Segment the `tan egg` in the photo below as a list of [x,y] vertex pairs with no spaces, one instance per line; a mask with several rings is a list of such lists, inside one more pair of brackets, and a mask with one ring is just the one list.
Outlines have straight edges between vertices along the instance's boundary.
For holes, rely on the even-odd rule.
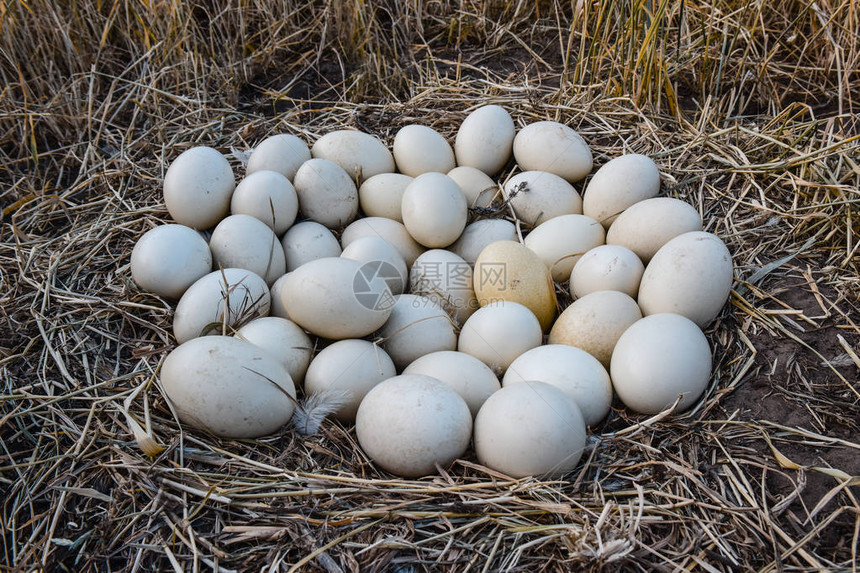
[[286,263],[286,270],[290,272],[310,261],[330,257],[339,257],[342,252],[340,244],[332,232],[322,224],[312,221],[304,221],[294,225],[286,232],[281,241],[285,253]]
[[537,226],[524,238],[524,245],[537,254],[550,271],[554,280],[560,282],[569,280],[573,267],[582,255],[588,251],[604,243],[605,235],[603,227],[596,221],[584,215],[570,214],[553,218]]
[[474,421],[474,445],[479,462],[485,466],[516,479],[532,476],[559,477],[576,467],[584,450],[586,439],[586,430],[582,415],[573,400],[556,387],[542,382],[527,381],[504,387],[486,400]]
[[465,228],[459,239],[447,248],[449,250],[467,261],[470,265],[474,266],[478,256],[483,249],[491,243],[504,240],[511,241],[517,241],[516,228],[512,222],[502,219],[482,219],[469,224]]
[[519,219],[530,226],[536,226],[555,217],[568,214],[582,214],[582,201],[578,193],[571,184],[560,177],[551,173],[539,171],[527,171],[510,178],[504,188],[506,197]]
[[395,366],[388,354],[376,344],[360,339],[349,339],[336,342],[323,349],[312,361],[305,377],[305,391],[306,395],[323,394],[330,395],[341,404],[334,413],[342,423],[351,424],[355,422],[356,413],[361,402],[369,391],[378,384],[397,375]]
[[459,185],[465,196],[468,207],[489,207],[492,203],[494,199],[500,192],[499,187],[495,181],[482,171],[476,168],[467,166],[459,166],[447,172],[447,175]]
[[635,203],[657,196],[660,189],[660,175],[656,164],[647,156],[636,154],[627,154],[613,159],[602,166],[589,181],[584,193],[582,208],[583,213],[602,223],[605,228],[609,228],[619,214]]
[[362,183],[358,191],[361,210],[369,217],[382,217],[394,220],[402,223],[401,207],[403,194],[407,186],[413,181],[413,177],[398,173],[382,173],[367,179]]
[[355,184],[348,174],[339,165],[325,159],[311,159],[303,164],[296,173],[294,183],[299,201],[300,211],[304,217],[320,223],[331,229],[343,228],[356,218],[358,211],[358,194]]
[[274,233],[266,224],[251,216],[239,214],[230,216],[221,221],[213,232],[209,244],[215,263],[223,268],[231,267],[249,269],[263,278],[270,286],[287,271],[283,248]]
[[357,239],[352,242],[343,250],[342,257],[358,261],[364,265],[370,265],[378,275],[387,283],[392,295],[399,295],[405,291],[408,279],[408,270],[402,256],[392,244],[379,237],[366,236]]
[[150,229],[136,243],[132,251],[130,262],[132,278],[139,288],[167,298],[179,299],[189,286],[212,270],[212,256],[208,244],[194,229],[179,224],[167,224]]
[[161,387],[180,420],[192,426],[226,438],[254,438],[273,433],[286,424],[293,414],[296,395],[293,382],[285,368],[273,357],[261,348],[237,338],[225,336],[208,336],[191,340],[174,349],[166,358],[160,372]]
[[268,170],[277,172],[285,176],[288,180],[292,181],[298,169],[303,163],[311,158],[311,154],[307,144],[301,139],[291,134],[277,134],[267,138],[257,145],[249,157],[246,169],[246,174],[251,174],[259,171]]
[[525,171],[543,171],[555,174],[572,183],[581,180],[592,171],[592,154],[587,143],[576,131],[561,123],[549,121],[541,121],[530,124],[519,131],[513,141],[513,153],[518,165]]
[[665,244],[655,255],[645,269],[640,285],[638,301],[644,315],[670,312],[683,315],[703,329],[719,314],[729,297],[733,280],[733,268],[731,256],[725,244],[715,235],[705,232],[689,232],[676,237]]
[[425,250],[409,233],[403,224],[390,219],[379,217],[365,217],[355,221],[346,228],[341,235],[341,242],[344,248],[360,237],[373,236],[381,238],[392,244],[402,256],[407,266],[411,267],[416,258]]
[[520,303],[532,311],[538,319],[544,331],[548,330],[555,316],[557,303],[555,291],[551,276],[547,268],[537,255],[522,244],[512,241],[497,241],[485,247],[476,260],[473,285],[479,304],[483,306],[495,301],[510,301]]
[[457,337],[453,323],[447,313],[435,302],[425,297],[408,294],[395,296],[395,303],[390,310],[390,317],[378,334],[383,340],[382,345],[391,357],[398,369],[401,370],[421,356],[443,350],[454,350],[457,346]]
[[576,263],[571,273],[569,284],[571,295],[575,298],[580,298],[593,292],[605,290],[613,290],[622,292],[635,299],[637,295],[642,275],[644,271],[644,265],[634,252],[620,245],[601,245],[586,252]]
[[240,182],[233,194],[231,202],[231,214],[245,214],[255,217],[271,228],[277,235],[281,235],[294,223],[298,210],[298,199],[295,189],[288,179],[278,172],[267,170],[253,172]]
[[270,297],[269,290],[264,280],[253,272],[244,269],[228,268],[210,273],[201,278],[188,288],[177,303],[173,321],[173,328],[176,339],[181,344],[193,338],[210,334],[221,334],[225,325],[227,334],[231,333],[231,327],[236,327],[255,318],[268,315],[270,307]]
[[594,426],[604,419],[609,412],[613,396],[613,390],[609,374],[598,360],[583,350],[567,345],[551,344],[534,348],[521,355],[509,366],[501,384],[506,387],[512,384],[528,381],[538,381],[547,383],[560,389],[576,402],[587,426]]
[[363,132],[352,130],[339,130],[325,134],[315,142],[311,150],[313,157],[326,159],[335,163],[344,169],[352,180],[360,182],[381,173],[390,173],[395,171],[395,161],[390,151],[378,138]]
[[253,344],[268,352],[278,360],[290,375],[296,387],[300,387],[303,381],[313,354],[314,344],[310,337],[297,325],[289,320],[272,316],[258,318],[244,325],[236,332],[236,336]]
[[412,124],[401,128],[395,137],[393,145],[393,153],[398,170],[402,173],[413,177],[430,172],[446,173],[456,166],[453,150],[450,145],[440,133],[430,127]]
[[282,302],[281,293],[287,274],[285,274],[275,281],[270,289],[270,297],[271,301],[270,312],[269,311],[270,316],[286,319],[290,318]]
[[695,403],[707,388],[712,366],[711,352],[706,337],[692,321],[682,316],[668,313],[651,315],[640,320],[627,329],[618,341],[611,363],[611,376],[616,391],[624,404],[633,410],[646,414],[656,414],[671,406],[680,394],[681,400],[676,411],[686,410]]
[[463,352],[451,351],[438,351],[421,357],[412,362],[403,372],[403,374],[420,374],[436,378],[454,389],[466,402],[474,419],[487,397],[500,389],[499,380],[490,368],[478,359]]
[[282,302],[291,320],[306,330],[318,336],[334,340],[364,337],[379,329],[391,315],[391,294],[385,282],[373,276],[362,274],[362,263],[346,258],[323,258],[306,263],[288,275],[281,290]]
[[405,190],[402,199],[402,213],[403,223],[411,236],[421,245],[431,248],[443,248],[456,241],[465,227],[468,216],[468,210],[465,198],[459,186],[449,177],[441,173],[425,173],[415,178]]
[[449,251],[438,249],[434,249],[425,252],[416,259],[409,273],[411,293],[428,297],[442,307],[454,320],[459,327],[479,307],[473,288],[473,274],[471,266],[460,257]]
[[232,169],[226,158],[218,151],[210,147],[200,146],[186,150],[172,162],[165,175],[163,186],[165,204],[171,216],[177,223],[201,230],[213,227],[228,214],[232,194],[236,184]]
[[702,230],[702,220],[697,210],[689,204],[677,199],[665,197],[657,197],[641,201],[629,207],[616,218],[607,232],[607,244],[620,245],[632,250],[646,265],[658,250],[671,239],[684,233]]
[[508,112],[503,108],[497,105],[486,105],[473,111],[467,116],[457,132],[454,149],[458,165],[474,167],[491,176],[500,171],[511,157],[515,129],[513,121]]
[[629,326],[641,318],[642,314],[635,301],[626,294],[616,291],[597,291],[574,301],[557,319],[549,335],[549,344],[564,344],[582,349],[598,359],[605,367],[609,367],[613,349],[618,339]]
[[500,301],[491,303],[479,309],[466,321],[461,330],[457,349],[482,361],[497,375],[502,375],[513,361],[527,351],[540,345],[543,334],[539,323],[533,313],[523,305],[508,301]]

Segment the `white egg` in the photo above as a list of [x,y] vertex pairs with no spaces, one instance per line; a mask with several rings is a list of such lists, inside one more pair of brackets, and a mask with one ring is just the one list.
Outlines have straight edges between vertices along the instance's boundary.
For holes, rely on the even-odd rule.
[[374,462],[387,471],[405,477],[417,477],[437,473],[436,466],[446,468],[466,451],[470,441],[472,430],[472,419],[468,407],[462,397],[441,381],[422,375],[405,375],[391,378],[377,385],[367,393],[358,410],[356,418],[356,432],[359,443],[364,451]]
[[369,217],[383,217],[402,223],[401,207],[403,194],[407,186],[413,181],[413,177],[397,173],[382,173],[367,179],[362,183],[358,191],[361,210]]
[[563,344],[551,344],[534,348],[521,355],[509,366],[501,384],[506,387],[520,382],[537,381],[546,383],[558,388],[575,401],[587,426],[594,426],[604,419],[609,412],[613,396],[613,390],[609,374],[598,360],[583,350]]
[[352,241],[343,251],[341,255],[344,258],[355,260],[361,263],[374,266],[376,274],[385,281],[393,295],[399,295],[405,291],[408,279],[408,271],[405,262],[397,249],[389,242],[379,237],[367,236]]
[[473,272],[469,264],[456,254],[445,250],[435,249],[425,252],[416,259],[410,271],[410,293],[426,296],[441,306],[454,320],[459,327],[479,307],[473,288]]
[[731,256],[725,244],[715,235],[705,232],[689,232],[674,238],[661,247],[647,266],[640,284],[638,301],[644,315],[663,313],[674,313],[686,316],[702,329],[716,318],[728,299],[733,281],[733,268]]
[[537,226],[524,238],[524,245],[538,255],[550,271],[554,280],[560,282],[569,280],[572,269],[581,256],[590,250],[604,243],[605,235],[603,227],[595,220],[583,215],[574,214],[555,217]]
[[673,238],[684,233],[702,230],[702,218],[694,207],[681,200],[665,197],[656,197],[638,202],[628,208],[618,216],[609,228],[606,238],[607,244],[621,245],[631,250],[646,264],[663,245]]
[[233,172],[227,159],[218,151],[210,147],[200,146],[186,150],[172,162],[165,175],[163,186],[165,204],[170,215],[178,223],[200,230],[214,227],[229,211],[231,197],[236,185]]
[[280,173],[292,182],[299,167],[303,163],[311,158],[311,154],[307,144],[301,139],[291,134],[277,134],[267,138],[256,146],[250,156],[246,168],[246,174],[251,174],[259,171],[268,170]]
[[671,406],[679,395],[683,396],[676,410],[682,411],[690,407],[703,394],[709,381],[712,363],[709,345],[703,333],[693,322],[682,316],[668,313],[648,316],[636,322],[619,339],[612,357],[611,376],[616,391],[625,405],[638,412],[646,414],[656,414]]
[[290,318],[283,304],[281,296],[282,289],[287,275],[285,274],[274,282],[270,289],[270,297],[271,303],[269,315],[271,316],[286,319]]
[[605,367],[609,367],[613,349],[618,339],[629,326],[640,319],[642,315],[635,301],[627,295],[618,291],[596,291],[576,300],[558,317],[549,335],[549,344],[564,344],[580,348],[598,359]]
[[393,153],[398,170],[402,173],[414,177],[424,173],[433,172],[445,173],[454,168],[456,164],[453,150],[450,145],[440,133],[430,127],[412,124],[401,128],[396,135],[393,144]]
[[380,330],[379,335],[383,340],[382,345],[391,357],[398,369],[401,370],[419,357],[438,351],[457,349],[457,337],[453,323],[447,313],[435,302],[425,297],[408,294],[396,296],[389,319]]
[[367,393],[380,382],[396,376],[395,366],[388,354],[376,344],[360,339],[349,339],[336,342],[323,349],[312,361],[305,377],[305,391],[306,395],[324,394],[341,404],[334,413],[339,420],[346,424],[352,424],[355,420],[356,413],[361,402]]
[[465,198],[459,186],[449,177],[441,173],[426,173],[415,178],[405,190],[402,199],[402,213],[403,223],[411,236],[423,246],[431,248],[443,248],[457,240],[465,227],[468,216],[468,209]]
[[549,121],[541,121],[530,124],[519,131],[513,141],[513,153],[518,165],[525,171],[543,171],[553,173],[572,183],[582,179],[592,171],[592,154],[586,142],[576,131],[561,123]]
[[560,177],[551,173],[539,171],[527,171],[510,178],[504,188],[506,197],[514,210],[518,218],[528,225],[536,226],[555,217],[568,214],[582,214],[582,201],[578,193],[571,184]]
[[482,250],[491,243],[498,241],[517,241],[516,228],[512,222],[502,219],[484,219],[468,224],[465,228],[459,239],[447,249],[456,254],[473,266]]
[[500,194],[500,189],[496,182],[492,179],[484,172],[476,168],[468,166],[459,166],[447,172],[447,175],[459,185],[466,199],[468,207],[489,207],[492,203],[495,197]]
[[250,270],[264,278],[267,284],[271,285],[286,272],[286,265],[284,251],[274,232],[264,223],[257,219],[248,215],[239,214],[229,216],[220,222],[213,232],[209,244],[215,263],[223,268],[242,268]]
[[261,348],[236,338],[223,336],[209,336],[191,340],[174,349],[166,358],[160,372],[161,387],[180,420],[194,427],[228,438],[255,438],[275,432],[289,421],[294,411],[295,391],[293,382],[284,367],[273,357]]
[[394,245],[406,263],[407,267],[411,267],[414,261],[425,249],[413,239],[403,224],[390,219],[379,217],[365,217],[355,221],[346,228],[341,235],[341,242],[344,248],[360,237],[369,236],[379,237]]
[[395,162],[391,153],[379,139],[369,134],[353,130],[339,130],[325,134],[315,142],[311,150],[313,157],[326,159],[337,164],[345,170],[351,179],[361,182],[375,175],[382,173],[390,173],[395,171]]
[[508,112],[503,108],[497,105],[486,105],[471,112],[462,123],[457,133],[454,146],[457,164],[476,168],[491,176],[501,170],[510,158],[512,153],[512,145],[515,133],[514,123]]
[[247,323],[237,331],[236,336],[249,342],[268,352],[282,364],[290,375],[296,387],[300,387],[313,355],[314,345],[310,337],[297,325],[289,320],[271,316],[258,318]]
[[464,353],[455,351],[438,351],[421,357],[415,360],[404,369],[403,374],[419,374],[436,378],[454,389],[467,403],[473,418],[477,415],[480,408],[489,396],[500,389],[499,380],[490,368],[476,358]]
[[290,272],[310,261],[330,257],[339,257],[342,252],[340,244],[332,232],[325,226],[314,221],[304,221],[294,225],[286,232],[281,241],[286,261],[286,270]]
[[622,292],[635,299],[637,295],[641,278],[644,271],[644,265],[634,252],[620,245],[601,245],[586,252],[576,263],[571,273],[569,284],[571,295],[575,298],[580,298],[593,292],[604,290],[613,290]]
[[514,478],[533,476],[559,477],[576,467],[585,447],[586,430],[582,415],[573,400],[556,387],[542,382],[528,381],[504,387],[486,400],[474,421],[474,444],[479,463]]
[[167,224],[150,229],[136,243],[132,251],[130,262],[132,278],[139,288],[167,298],[178,299],[191,284],[211,271],[213,259],[207,242],[192,228],[176,224]]
[[211,272],[192,284],[184,293],[177,304],[174,315],[173,328],[176,339],[181,344],[193,338],[210,334],[220,334],[226,325],[226,334],[232,334],[232,328],[259,317],[268,315],[271,301],[268,287],[263,279],[251,271],[235,268],[228,268]]
[[660,189],[660,175],[656,164],[647,156],[636,154],[627,154],[610,160],[598,170],[588,183],[584,193],[582,212],[600,222],[605,228],[609,227],[620,213],[635,203],[656,196]]
[[241,181],[234,191],[231,202],[231,214],[245,214],[255,217],[270,227],[277,235],[281,235],[294,223],[298,210],[298,199],[295,189],[288,179],[278,172],[267,170],[262,170],[251,174]]
[[294,184],[299,200],[300,211],[304,217],[320,223],[331,229],[343,228],[356,218],[358,211],[358,192],[352,179],[339,165],[325,159],[318,158],[307,161],[299,168],[294,179]]
[[457,349],[479,359],[492,369],[496,375],[502,375],[516,358],[531,349],[541,345],[543,334],[539,321],[529,309],[521,304],[509,301],[492,302],[476,311],[466,322],[461,329]]

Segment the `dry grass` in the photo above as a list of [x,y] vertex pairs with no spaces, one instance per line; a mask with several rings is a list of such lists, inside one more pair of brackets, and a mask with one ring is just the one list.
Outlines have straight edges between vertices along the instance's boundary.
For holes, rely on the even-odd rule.
[[[0,486],[2,493],[0,567],[5,570],[220,571],[467,571],[666,570],[857,571],[860,539],[860,385],[860,267],[860,101],[860,8],[854,0],[670,2],[666,0],[554,2],[321,2],[234,0],[206,8],[180,3],[13,0],[0,3],[0,379]],[[685,415],[647,420],[617,409],[597,432],[582,465],[563,481],[510,480],[464,459],[434,478],[408,482],[377,472],[357,448],[353,431],[330,422],[314,437],[285,433],[257,441],[224,441],[184,430],[172,417],[155,381],[158,365],[172,346],[170,305],[133,287],[127,267],[131,247],[146,229],[167,220],[159,185],[168,161],[193,144],[246,149],[271,132],[288,131],[312,138],[346,124],[391,139],[399,126],[417,120],[452,136],[470,107],[487,102],[505,104],[519,123],[555,118],[576,127],[592,145],[598,165],[623,152],[649,153],[666,173],[665,190],[698,206],[709,229],[725,238],[735,257],[737,283],[730,306],[708,332],[715,354],[715,374],[705,399]]]

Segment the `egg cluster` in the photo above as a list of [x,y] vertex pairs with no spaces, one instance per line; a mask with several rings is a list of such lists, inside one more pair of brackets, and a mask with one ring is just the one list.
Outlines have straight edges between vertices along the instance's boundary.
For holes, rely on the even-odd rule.
[[[459,127],[453,148],[439,132],[422,125],[407,125],[396,134],[392,153],[376,136],[352,130],[333,131],[319,138],[312,147],[293,135],[276,135],[261,142],[248,157],[245,178],[237,185],[228,159],[210,147],[192,147],[174,160],[164,177],[164,201],[175,222],[149,230],[136,244],[131,257],[132,278],[140,288],[176,301],[173,328],[178,345],[167,357],[160,372],[161,385],[176,414],[185,423],[228,438],[257,437],[276,431],[293,417],[298,393],[328,401],[341,423],[355,425],[359,445],[378,466],[404,477],[427,475],[459,458],[472,443],[481,464],[510,476],[559,475],[577,466],[588,431],[607,416],[615,393],[632,410],[643,413],[689,409],[706,390],[712,366],[710,346],[701,329],[714,320],[728,299],[733,275],[731,256],[720,238],[705,231],[698,209],[678,199],[660,196],[660,174],[652,159],[634,153],[607,161],[590,179],[582,196],[573,185],[592,172],[592,153],[582,136],[563,124],[541,120],[517,131],[507,110],[491,104],[473,111]],[[575,301],[558,316],[557,289],[567,288]],[[495,179],[514,156],[518,169],[500,185]]]

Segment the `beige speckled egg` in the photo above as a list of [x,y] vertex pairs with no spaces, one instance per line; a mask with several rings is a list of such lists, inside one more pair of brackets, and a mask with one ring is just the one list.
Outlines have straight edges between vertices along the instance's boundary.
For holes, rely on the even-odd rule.
[[397,173],[382,173],[367,179],[361,184],[358,192],[361,209],[367,217],[382,217],[394,220],[402,223],[401,207],[403,194],[407,186],[413,181],[413,177]]
[[470,265],[474,265],[480,252],[489,244],[498,241],[517,241],[516,228],[512,222],[502,219],[482,219],[469,224],[465,228],[459,239],[447,248],[449,250],[467,261]]
[[391,378],[377,385],[367,393],[358,410],[356,418],[356,432],[359,443],[366,454],[379,466],[389,472],[405,477],[418,477],[437,473],[436,466],[446,468],[466,451],[471,439],[472,419],[469,409],[462,397],[443,382],[427,376],[412,374]]
[[294,223],[298,210],[298,200],[296,192],[289,180],[280,173],[268,170],[262,170],[251,174],[241,181],[234,191],[231,202],[231,213],[250,215],[265,223],[278,235],[282,234]]
[[344,169],[352,180],[361,182],[375,175],[382,173],[390,173],[395,171],[395,163],[394,158],[388,149],[378,138],[363,132],[352,130],[339,130],[325,134],[313,144],[311,151],[313,157],[326,159],[335,163]]
[[294,411],[295,389],[289,374],[277,360],[261,348],[237,338],[225,336],[209,336],[191,340],[174,349],[166,358],[160,372],[161,386],[181,421],[195,427],[226,438],[253,438],[273,433],[289,421]]
[[277,172],[285,176],[288,180],[292,181],[298,169],[303,163],[311,158],[311,154],[307,144],[301,139],[291,134],[276,134],[265,139],[255,147],[248,160],[246,171],[248,175],[258,171],[269,170]]
[[631,250],[646,264],[663,245],[673,238],[684,233],[702,230],[702,220],[697,210],[689,204],[677,199],[665,197],[656,197],[641,201],[629,207],[616,218],[607,232],[607,244],[621,245]]
[[553,218],[537,226],[524,238],[524,245],[537,254],[551,272],[553,280],[561,282],[569,280],[572,269],[581,256],[591,249],[604,243],[605,235],[603,227],[596,221],[584,215],[570,214]]
[[641,278],[644,271],[644,265],[634,252],[620,245],[601,245],[586,252],[576,263],[571,273],[569,284],[571,295],[575,298],[580,298],[590,293],[603,290],[613,290],[622,292],[635,299],[637,295]]
[[334,414],[342,423],[349,424],[354,423],[357,410],[365,395],[378,384],[397,375],[395,365],[387,353],[378,345],[368,341],[359,339],[349,339],[336,342],[323,349],[312,361],[305,377],[305,393],[309,395],[326,393],[334,396],[341,404]]
[[381,327],[391,315],[391,293],[383,280],[362,273],[362,264],[350,259],[335,257],[310,261],[288,274],[281,291],[283,305],[293,322],[315,335],[334,340],[365,337]]
[[457,132],[454,146],[457,164],[476,168],[491,176],[500,171],[511,157],[515,129],[513,121],[508,112],[503,108],[497,105],[486,105],[473,111],[467,116]]
[[233,172],[227,159],[218,151],[210,147],[200,146],[186,150],[172,162],[165,175],[163,186],[165,204],[172,218],[178,223],[200,230],[213,227],[228,213],[231,197],[236,185]]
[[286,269],[289,272],[312,260],[329,257],[339,257],[342,252],[341,247],[333,233],[325,226],[314,221],[303,221],[291,227],[282,238],[281,243],[285,253]]
[[453,350],[457,348],[457,337],[453,323],[447,313],[436,303],[426,297],[409,294],[397,296],[389,318],[378,334],[383,340],[382,345],[391,357],[398,369],[401,370],[421,356],[443,350]]
[[683,395],[677,410],[682,411],[693,405],[707,388],[711,370],[711,352],[706,338],[699,328],[690,320],[680,315],[666,313],[648,316],[638,321],[625,331],[618,341],[611,363],[611,376],[616,392],[626,406],[640,413],[655,414],[671,406],[679,396]]
[[584,449],[586,440],[586,430],[582,415],[573,400],[562,391],[554,386],[539,381],[528,381],[503,387],[486,400],[474,421],[474,444],[479,463],[513,478],[532,476],[559,477],[576,467]]
[[342,228],[354,220],[358,212],[358,194],[355,184],[348,174],[339,165],[325,159],[318,158],[307,161],[299,168],[294,179],[294,185],[299,201],[300,210],[303,216],[333,229]]
[[282,302],[281,293],[285,281],[286,273],[274,282],[270,289],[270,297],[271,303],[269,315],[271,316],[286,319],[290,318]]
[[341,235],[341,242],[344,248],[360,237],[369,236],[374,236],[382,238],[392,244],[402,256],[409,269],[414,261],[425,249],[413,239],[403,224],[390,219],[379,217],[365,217],[355,221],[346,228]]
[[244,268],[250,270],[264,278],[268,285],[272,284],[286,272],[286,265],[283,247],[272,230],[264,223],[257,219],[248,215],[239,214],[229,216],[220,222],[213,231],[209,244],[216,265],[223,267]]
[[589,181],[583,197],[582,212],[600,222],[608,229],[619,214],[633,204],[656,196],[660,189],[660,175],[656,164],[647,156],[636,154],[627,154],[613,159],[602,166]]
[[572,183],[582,179],[592,171],[592,154],[585,140],[575,131],[569,127],[558,122],[541,121],[530,124],[519,131],[513,141],[513,153],[520,168],[526,171],[543,171],[553,173]]
[[166,224],[150,229],[137,242],[132,251],[130,262],[132,278],[139,288],[167,298],[178,299],[191,284],[211,271],[213,260],[208,244],[194,229],[179,224]]
[[431,248],[443,248],[457,240],[465,227],[468,216],[468,210],[465,198],[459,186],[449,177],[441,173],[425,173],[415,178],[404,191],[401,208],[403,223],[411,236],[423,246]]
[[450,251],[435,249],[425,252],[416,259],[410,271],[410,292],[427,297],[440,305],[454,320],[458,325],[462,325],[465,321],[479,306],[473,289],[473,274],[471,266],[463,259]]
[[495,197],[499,195],[500,189],[496,182],[485,173],[477,168],[466,166],[460,166],[448,171],[447,175],[455,181],[460,187],[463,192],[467,202],[468,207],[487,207],[491,205]]
[[393,143],[393,153],[398,170],[402,173],[413,177],[430,172],[446,173],[455,167],[455,159],[453,150],[450,145],[440,133],[430,127],[414,124],[405,126],[398,131]]
[[731,256],[725,244],[715,235],[705,232],[691,232],[680,235],[669,241],[657,252],[645,269],[640,285],[638,301],[644,315],[670,312],[686,316],[701,328],[709,324],[720,312],[728,299],[733,281],[733,269]]
[[461,330],[457,349],[480,360],[490,367],[496,375],[502,375],[514,360],[527,351],[540,345],[543,334],[539,323],[533,313],[523,305],[509,301],[500,301],[491,303],[479,309],[466,321]]
[[290,375],[296,387],[300,387],[313,355],[314,345],[310,337],[297,325],[290,320],[271,316],[258,318],[247,323],[236,332],[236,336],[253,344],[268,352],[282,364]]
[[555,316],[557,303],[555,291],[550,273],[539,257],[524,245],[513,241],[495,241],[482,250],[475,263],[473,286],[479,304],[483,306],[494,301],[510,301],[522,304],[534,313],[544,331],[548,330]]
[[379,237],[367,236],[354,240],[343,250],[342,257],[358,261],[363,264],[375,265],[378,269],[379,276],[387,283],[392,295],[399,295],[405,291],[408,279],[408,272],[405,262],[397,249],[390,243]]
[[518,218],[528,225],[536,226],[555,217],[568,214],[582,214],[582,201],[578,193],[571,184],[560,177],[551,173],[539,171],[527,171],[510,178],[504,187],[505,193]]
[[489,396],[500,389],[499,380],[491,369],[477,358],[462,352],[452,351],[438,351],[421,357],[412,362],[402,373],[407,374],[420,374],[436,378],[454,389],[466,402],[473,417],[477,415],[480,408]]
[[191,339],[208,334],[222,333],[222,324],[227,326],[227,335],[232,332],[230,328],[269,313],[270,305],[269,289],[263,279],[254,273],[245,269],[228,268],[209,273],[190,286],[181,297],[174,313],[173,328],[176,339],[181,344]]
[[609,412],[613,396],[613,390],[609,375],[601,363],[585,351],[575,347],[561,344],[551,344],[534,348],[519,356],[510,366],[506,372],[502,382],[504,386],[526,381],[540,381],[559,388],[576,402],[587,426],[594,426],[604,419]]
[[635,301],[627,295],[618,291],[596,291],[576,300],[557,319],[549,335],[549,344],[567,344],[584,350],[599,360],[605,367],[609,367],[613,349],[618,339],[629,326],[641,318],[642,314]]

